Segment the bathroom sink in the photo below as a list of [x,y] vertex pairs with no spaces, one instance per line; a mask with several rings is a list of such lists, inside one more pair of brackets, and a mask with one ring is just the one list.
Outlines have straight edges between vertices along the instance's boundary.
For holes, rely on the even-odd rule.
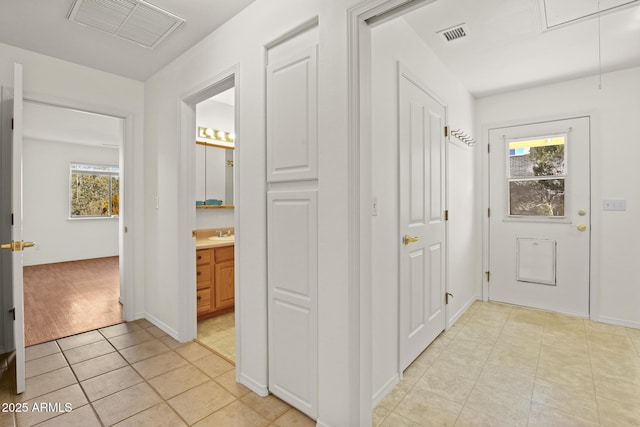
[[217,241],[234,241],[234,235],[230,235],[232,236],[212,236],[208,238],[208,240]]

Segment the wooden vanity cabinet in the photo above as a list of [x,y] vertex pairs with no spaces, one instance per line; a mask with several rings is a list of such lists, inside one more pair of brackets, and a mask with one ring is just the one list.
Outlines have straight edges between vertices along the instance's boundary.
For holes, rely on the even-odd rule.
[[196,251],[197,289],[197,313],[198,317],[207,317],[218,312],[227,311],[234,307],[234,246],[225,246],[216,248],[200,249]]

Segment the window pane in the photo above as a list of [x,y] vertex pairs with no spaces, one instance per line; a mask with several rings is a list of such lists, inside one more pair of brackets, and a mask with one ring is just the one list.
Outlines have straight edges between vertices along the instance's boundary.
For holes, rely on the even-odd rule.
[[566,174],[565,167],[565,135],[553,137],[529,140],[513,141],[509,142],[508,146],[509,152],[509,177],[557,176],[563,176]]
[[109,216],[109,189],[110,177],[102,175],[92,175],[80,173],[72,173],[71,180],[71,217],[84,216]]
[[115,176],[116,177],[111,177],[111,210],[112,208],[111,215],[114,216],[119,216],[119,177]]
[[561,178],[559,179],[533,180],[514,180],[509,182],[509,215],[540,216],[549,217],[560,216],[564,216],[565,190],[565,180]]

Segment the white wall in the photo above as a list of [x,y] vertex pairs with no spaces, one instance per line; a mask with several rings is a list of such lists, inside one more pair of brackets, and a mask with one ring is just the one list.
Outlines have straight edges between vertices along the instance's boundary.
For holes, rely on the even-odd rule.
[[118,149],[114,149],[31,139],[25,139],[23,145],[23,192],[23,235],[37,242],[34,250],[24,251],[24,265],[34,265],[118,255],[118,219],[82,220],[69,220],[69,168],[72,161],[90,164],[118,165]]
[[[399,239],[397,118],[398,94],[398,60],[404,65],[447,105],[448,121],[453,127],[473,131],[474,99],[452,76],[432,51],[403,19],[395,19],[372,29],[373,147],[373,193],[378,199],[378,215],[373,218],[373,361],[373,400],[379,401],[398,378],[398,288],[398,243]],[[455,295],[448,307],[453,322],[480,293],[481,246],[479,239],[479,223],[475,206],[479,188],[474,183],[474,150],[460,144],[448,143],[448,171],[449,193],[448,206],[450,217],[448,232],[449,276],[448,290]]]
[[[637,285],[637,256],[640,252],[640,230],[637,226],[640,204],[640,169],[637,164],[640,157],[640,67],[606,74],[602,81],[602,89],[598,91],[598,80],[596,76],[483,98],[476,102],[476,111],[478,128],[486,129],[493,124],[535,120],[593,112],[591,134],[592,190],[592,260],[599,291],[597,296],[599,303],[597,317],[603,321],[631,326],[640,327],[640,289]],[[626,212],[602,212],[602,200],[608,198],[626,199]]]
[[129,289],[133,288],[133,301],[125,309],[125,317],[131,309],[132,316],[142,316],[144,312],[143,301],[143,283],[144,279],[143,258],[144,225],[142,144],[143,136],[143,99],[144,85],[140,82],[107,73],[10,46],[0,43],[0,86],[13,87],[13,62],[24,64],[24,88],[25,98],[126,118],[125,140],[122,152],[125,168],[121,171],[125,193],[122,203],[123,209],[123,225],[128,227],[120,252],[127,256],[127,276],[133,281],[126,284]]
[[179,329],[181,313],[177,305],[182,286],[196,286],[179,277],[179,251],[176,243],[185,238],[180,232],[180,211],[175,201],[179,199],[180,147],[175,138],[179,135],[179,99],[237,63],[240,71],[236,84],[239,95],[239,116],[236,155],[239,178],[236,182],[236,210],[238,285],[237,303],[242,334],[238,346],[240,351],[236,366],[244,383],[259,387],[267,387],[267,346],[265,148],[265,46],[299,25],[317,16],[319,20],[319,164],[319,278],[319,419],[326,425],[348,425],[351,414],[358,411],[357,403],[349,401],[350,375],[358,368],[349,362],[349,313],[348,200],[347,87],[347,8],[357,2],[340,0],[258,0],[147,81],[145,87],[145,204],[153,207],[145,212],[146,236],[145,242],[146,306],[149,315],[175,332]]

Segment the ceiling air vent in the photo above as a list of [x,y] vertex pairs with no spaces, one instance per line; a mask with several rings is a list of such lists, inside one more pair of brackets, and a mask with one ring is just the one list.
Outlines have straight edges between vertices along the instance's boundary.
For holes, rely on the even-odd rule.
[[142,0],[76,0],[69,13],[68,19],[79,24],[91,27],[138,44],[147,48],[153,48],[186,21],[181,18]]
[[437,34],[441,35],[448,42],[462,38],[467,36],[468,32],[466,28],[464,22],[463,24],[459,24],[449,28],[438,31]]

